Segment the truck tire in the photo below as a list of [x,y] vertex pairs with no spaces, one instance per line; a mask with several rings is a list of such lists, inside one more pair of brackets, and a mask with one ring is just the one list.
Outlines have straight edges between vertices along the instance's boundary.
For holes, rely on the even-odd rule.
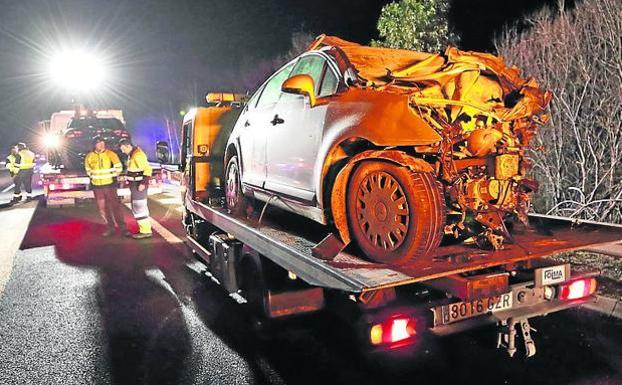
[[401,265],[409,263],[419,258],[423,258],[437,247],[441,242],[446,218],[444,197],[440,184],[432,174],[421,172],[412,172],[408,168],[391,163],[380,161],[363,161],[356,168],[348,183],[347,200],[347,214],[350,231],[359,248],[369,259],[382,263]]
[[240,169],[237,155],[233,155],[230,159],[227,164],[225,178],[225,194],[227,207],[233,215],[239,216],[244,215],[248,204],[247,198],[243,194],[241,187]]

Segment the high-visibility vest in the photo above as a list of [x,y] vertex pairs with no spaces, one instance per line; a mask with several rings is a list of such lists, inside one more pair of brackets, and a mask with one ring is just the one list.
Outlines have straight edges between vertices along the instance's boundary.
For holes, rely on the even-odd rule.
[[122,172],[122,164],[117,154],[110,150],[107,149],[101,152],[93,151],[87,154],[84,163],[85,169],[91,180],[91,183],[94,187],[99,186],[106,186],[114,183],[114,179]]
[[145,182],[151,177],[152,173],[152,168],[149,163],[146,154],[139,147],[134,147],[129,156],[127,172],[127,180],[137,182]]
[[19,170],[19,168],[17,165],[17,158],[15,155],[11,154],[7,156],[6,161],[6,165],[7,171],[8,169],[11,174],[17,174]]
[[27,149],[23,149],[19,151],[18,152],[18,161],[16,164],[19,168],[20,170],[24,170],[33,169],[35,165],[35,154],[31,151]]

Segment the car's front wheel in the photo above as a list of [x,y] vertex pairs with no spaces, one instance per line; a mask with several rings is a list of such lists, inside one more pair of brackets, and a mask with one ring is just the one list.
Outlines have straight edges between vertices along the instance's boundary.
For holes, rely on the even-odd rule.
[[363,161],[358,165],[350,179],[348,187],[347,212],[349,227],[353,238],[366,256],[374,261],[391,264],[405,264],[424,256],[436,248],[441,241],[445,222],[445,212],[444,197],[435,177],[429,173],[413,172],[406,168],[392,163],[377,161]]
[[247,202],[246,197],[243,195],[241,183],[240,169],[237,156],[232,156],[227,163],[225,185],[225,196],[228,209],[235,215],[242,215],[246,212]]

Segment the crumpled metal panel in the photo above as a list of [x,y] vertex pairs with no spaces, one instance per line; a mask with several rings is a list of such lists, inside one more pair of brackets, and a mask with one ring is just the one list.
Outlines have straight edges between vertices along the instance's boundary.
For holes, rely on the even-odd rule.
[[[340,98],[348,101],[348,95],[355,95],[359,92],[368,93],[360,101],[384,107],[372,109],[356,132],[356,137],[364,138],[379,146],[414,146],[413,157],[426,157],[433,165],[438,179],[442,181],[451,214],[445,232],[460,238],[467,236],[476,236],[480,244],[500,250],[504,241],[512,240],[506,224],[510,219],[528,226],[527,212],[532,193],[537,189],[537,182],[527,178],[530,163],[525,154],[538,127],[549,119],[545,112],[552,95],[539,87],[535,79],[522,77],[516,67],[506,65],[502,58],[487,53],[467,52],[450,46],[444,53],[426,53],[404,50],[364,46],[335,37],[321,35],[308,49],[329,49],[356,77],[347,93]],[[403,112],[392,114],[390,106],[405,98],[411,114],[440,136],[437,142],[417,141]],[[419,122],[417,126],[429,138],[433,137]]]

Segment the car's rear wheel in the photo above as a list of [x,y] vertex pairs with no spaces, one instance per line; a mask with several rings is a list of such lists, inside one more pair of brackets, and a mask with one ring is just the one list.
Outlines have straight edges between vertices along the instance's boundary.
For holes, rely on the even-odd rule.
[[237,156],[232,156],[227,163],[225,185],[225,194],[227,206],[233,215],[243,215],[245,212],[248,204],[247,200],[242,191],[240,171],[239,164]]
[[347,212],[349,227],[353,238],[366,256],[374,261],[391,264],[405,264],[424,257],[436,248],[441,243],[445,221],[445,206],[442,191],[435,177],[429,173],[412,172],[405,167],[382,161],[363,161],[358,165],[350,179],[348,187]]

